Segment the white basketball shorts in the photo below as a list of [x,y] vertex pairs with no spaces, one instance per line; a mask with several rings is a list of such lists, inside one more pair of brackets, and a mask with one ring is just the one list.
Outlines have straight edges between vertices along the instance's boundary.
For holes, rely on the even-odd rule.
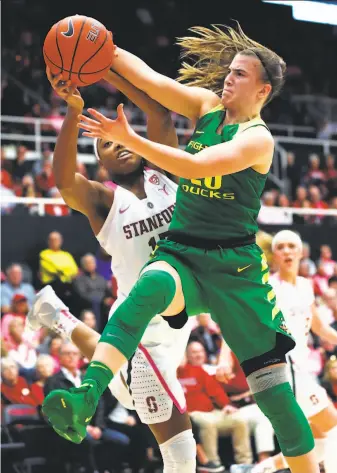
[[[121,369],[115,376],[109,386],[112,393],[125,408],[135,410],[143,424],[153,424],[167,421],[171,418],[173,405],[183,414],[186,410],[186,403],[183,390],[177,378],[176,372],[179,365],[183,360],[187,343],[191,332],[191,322],[190,318],[182,329],[172,329],[162,317],[156,316],[147,327],[140,344],[132,358]],[[126,297],[118,297],[110,312],[110,318]]]

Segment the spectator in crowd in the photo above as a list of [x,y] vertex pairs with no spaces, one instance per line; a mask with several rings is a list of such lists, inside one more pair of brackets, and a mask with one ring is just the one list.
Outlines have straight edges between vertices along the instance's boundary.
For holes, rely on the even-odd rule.
[[314,292],[316,296],[321,296],[328,288],[328,277],[327,277],[325,272],[325,268],[323,264],[319,264],[318,269],[317,267],[317,272],[313,277],[313,282]]
[[81,356],[79,349],[69,341],[63,341],[59,349],[60,371],[48,378],[45,383],[44,388],[44,393],[46,397],[53,389],[68,389],[72,387],[79,387],[81,384],[81,374],[78,368],[79,361]]
[[45,161],[46,162],[52,162],[52,152],[48,144],[44,144],[42,147],[42,151],[41,158],[35,161],[32,170],[34,176],[36,176],[42,173]]
[[328,208],[328,204],[322,199],[322,196],[321,191],[319,187],[315,185],[311,185],[308,189],[308,196],[311,203],[311,208],[320,209],[326,209]]
[[336,261],[332,259],[332,251],[330,246],[328,245],[322,245],[320,249],[320,257],[317,263],[318,265],[322,265],[324,269],[325,275],[329,278],[334,274],[334,270],[337,263]]
[[49,355],[45,354],[41,354],[37,357],[36,366],[36,373],[37,381],[31,385],[31,391],[36,399],[38,399],[40,404],[42,404],[44,397],[44,388],[46,381],[49,377],[53,375],[54,371],[54,362],[53,358]]
[[199,314],[197,317],[198,326],[192,330],[190,337],[190,341],[197,341],[201,343],[205,349],[208,361],[212,364],[214,364],[217,362],[217,358],[221,345],[222,338],[220,332],[219,328],[212,320],[210,314],[206,313]]
[[326,167],[325,174],[325,178],[328,182],[328,180],[332,180],[337,178],[337,170],[335,167],[335,157],[331,154],[330,154],[326,156],[326,162],[325,160]]
[[30,174],[26,174],[22,179],[21,185],[18,189],[16,193],[18,196],[23,197],[36,197],[35,186],[34,180],[32,176]]
[[11,320],[9,324],[9,333],[11,344],[8,354],[8,356],[17,362],[21,370],[21,374],[30,381],[34,378],[35,372],[35,368],[37,357],[36,351],[34,347],[28,342],[23,338],[24,328],[24,324],[21,319],[16,317]]
[[307,261],[302,260],[299,265],[299,276],[306,278],[312,281],[312,278],[310,274],[310,267]]
[[294,202],[292,204],[293,207],[297,208],[301,208],[303,207],[303,203],[307,200],[308,195],[306,187],[302,186],[298,186],[296,190],[296,198]]
[[70,282],[75,278],[78,273],[78,267],[72,255],[68,252],[62,250],[63,239],[61,233],[54,231],[49,234],[48,239],[48,248],[40,252],[39,256],[40,260],[40,277],[41,281],[44,285],[51,284],[55,281],[58,280],[65,283]]
[[252,459],[252,453],[249,435],[249,430],[246,422],[241,419],[237,416],[237,409],[230,405],[230,401],[218,381],[206,372],[201,365],[199,356],[195,356],[194,351],[198,354],[202,345],[198,342],[192,342],[188,344],[186,352],[187,363],[178,368],[178,378],[184,389],[188,411],[191,417],[200,429],[200,436],[203,447],[209,460],[220,465],[220,458],[218,452],[218,436],[231,436],[234,452],[235,460],[237,464],[251,463]]
[[307,263],[309,267],[309,272],[310,276],[313,276],[315,274],[316,274],[317,269],[315,264],[314,261],[310,258],[311,250],[309,243],[305,242],[303,244],[303,252],[302,256],[301,263]]
[[270,422],[265,416],[256,404],[248,386],[245,375],[238,360],[232,351],[230,355],[232,359],[229,365],[231,368],[230,376],[224,376],[221,364],[217,369],[216,378],[219,382],[224,383],[223,386],[232,404],[238,408],[237,416],[242,418],[249,426],[250,434],[254,436],[257,455],[258,455],[258,461],[262,461],[272,455],[275,449],[274,436],[274,431]]
[[295,194],[295,191],[299,184],[301,179],[301,167],[296,159],[295,155],[293,152],[289,151],[287,154],[287,191],[290,192],[291,197],[293,198]]
[[19,376],[19,369],[17,363],[12,359],[8,357],[1,359],[1,376],[2,380],[1,387],[1,403],[2,407],[11,404],[26,404],[34,406],[38,406],[40,402],[35,396],[27,382],[24,378]]
[[1,332],[4,339],[9,340],[9,325],[12,320],[16,319],[20,319],[25,324],[27,314],[29,310],[26,296],[22,294],[15,294],[13,297],[10,309],[10,311],[3,316],[1,320]]
[[293,220],[292,215],[286,212],[282,209],[275,208],[276,202],[276,197],[274,193],[270,191],[266,191],[262,196],[262,206],[258,216],[258,222],[262,224],[291,224]]
[[325,176],[324,172],[320,169],[320,159],[318,155],[316,154],[311,154],[309,157],[309,167],[307,172],[304,178],[304,180],[307,186],[316,185],[314,186],[319,186],[325,182]]
[[15,294],[20,294],[25,296],[28,302],[29,307],[30,307],[35,297],[35,291],[32,285],[28,283],[23,283],[23,276],[22,267],[18,264],[12,264],[7,268],[6,273],[7,278],[5,282],[1,286],[1,312],[4,313],[10,311],[11,302]]
[[[45,206],[45,212],[47,215],[58,216],[66,216],[70,215],[71,211],[71,210],[67,205],[61,204],[48,204],[46,205]],[[60,198],[63,200],[61,195],[57,187],[52,187],[48,193],[48,196],[54,199],[56,198]]]
[[79,317],[82,322],[91,328],[91,329],[96,330],[96,319],[95,314],[90,310],[86,310],[86,309],[81,312],[80,317]]
[[287,195],[283,193],[281,193],[278,197],[278,202],[277,202],[279,207],[290,207],[290,201]]
[[98,321],[98,325],[100,325],[101,311],[101,305],[107,292],[107,282],[102,276],[97,273],[96,259],[93,254],[88,253],[81,258],[81,265],[82,273],[78,275],[74,281],[74,290],[78,297],[76,301],[80,310],[87,309],[93,310]]
[[52,163],[49,161],[44,161],[42,167],[42,169],[40,173],[36,175],[35,180],[36,187],[39,194],[43,197],[48,197],[48,194],[50,190],[54,187],[55,187],[55,180],[52,167]]
[[[332,216],[327,217],[327,220],[330,226],[337,226],[337,214],[336,216],[330,215]],[[337,196],[335,197],[333,197],[330,202],[330,209],[337,210]]]
[[17,154],[16,158],[13,163],[12,170],[12,177],[15,183],[20,183],[22,179],[25,175],[30,173],[32,165],[31,162],[26,160],[27,150],[26,146],[20,145],[17,148]]
[[322,385],[326,390],[331,400],[334,404],[337,410],[337,360],[336,356],[332,356],[327,362],[325,366],[323,380]]

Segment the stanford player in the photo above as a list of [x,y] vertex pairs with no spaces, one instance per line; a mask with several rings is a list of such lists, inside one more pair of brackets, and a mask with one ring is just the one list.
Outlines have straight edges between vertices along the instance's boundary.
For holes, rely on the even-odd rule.
[[[100,140],[94,143],[95,154],[99,161],[108,171],[112,181],[110,186],[88,180],[76,172],[76,162],[79,115],[83,112],[84,102],[78,90],[59,76],[53,78],[47,69],[49,81],[54,89],[68,104],[67,114],[58,137],[54,153],[53,168],[57,185],[64,200],[71,207],[87,216],[92,229],[101,245],[112,256],[112,268],[118,283],[118,298],[110,312],[111,317],[118,306],[126,297],[136,281],[139,273],[157,242],[168,230],[175,204],[176,184],[162,172],[145,167],[143,158],[114,143]],[[176,377],[176,370],[183,357],[190,332],[190,325],[184,315],[167,319],[157,315],[149,325],[135,354],[110,384],[111,391],[126,408],[135,409],[143,423],[148,424],[158,442],[163,457],[165,473],[194,473],[196,466],[196,448],[186,407],[183,391]],[[69,337],[90,360],[100,336],[70,314],[48,285],[39,294],[29,315],[30,324],[34,330],[44,325]],[[177,137],[169,113],[164,108],[116,74],[109,71],[106,79],[115,86],[147,114],[147,133],[150,139],[172,146],[178,147]],[[221,472],[224,468],[208,463],[201,471]]]

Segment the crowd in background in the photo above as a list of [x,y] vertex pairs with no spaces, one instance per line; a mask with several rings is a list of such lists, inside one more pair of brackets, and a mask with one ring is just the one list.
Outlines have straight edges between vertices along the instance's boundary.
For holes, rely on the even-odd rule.
[[[35,332],[25,329],[25,320],[37,290],[49,283],[67,305],[72,313],[90,327],[101,332],[107,320],[109,310],[116,298],[117,285],[109,266],[109,258],[97,258],[91,254],[84,254],[77,263],[70,253],[62,249],[63,239],[61,234],[54,231],[49,234],[46,248],[37,255],[39,262],[38,274],[34,275],[30,267],[23,262],[14,262],[1,272],[1,374],[2,380],[1,397],[3,410],[10,404],[26,404],[39,408],[45,396],[53,389],[78,386],[88,361],[76,347],[57,334],[43,328]],[[231,373],[224,382],[218,368],[221,339],[219,327],[211,319],[209,314],[201,314],[195,318],[185,358],[178,370],[178,377],[184,389],[195,435],[199,443],[198,456],[200,462],[249,463],[255,459],[261,460],[269,456],[278,448],[271,426],[255,404],[238,361],[233,353]],[[114,471],[112,465],[121,472],[131,450],[134,463],[127,463],[136,472],[145,466],[150,472],[158,460],[158,454],[153,437],[140,422],[135,412],[125,410],[108,391],[102,401],[97,414],[88,428],[88,435],[85,441],[86,449],[77,471]],[[337,329],[337,259],[328,245],[321,245],[317,261],[312,260],[310,246],[305,242],[299,274],[312,281],[319,313],[326,322]],[[308,365],[313,377],[325,386],[337,408],[337,348],[311,334],[309,338],[310,354]],[[73,462],[78,450],[73,451],[68,447]],[[271,273],[278,268],[271,261]],[[231,443],[222,440],[218,444],[220,438],[231,439]],[[102,456],[100,447],[106,452]]]

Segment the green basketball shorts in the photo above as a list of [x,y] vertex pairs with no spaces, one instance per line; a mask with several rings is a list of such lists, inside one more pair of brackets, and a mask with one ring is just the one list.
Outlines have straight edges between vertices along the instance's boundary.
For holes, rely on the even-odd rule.
[[187,313],[190,317],[205,312],[211,313],[212,318],[220,327],[222,335],[241,363],[269,352],[278,344],[278,351],[284,354],[296,346],[287,328],[281,311],[278,307],[274,291],[268,282],[269,271],[265,256],[259,246],[254,243],[232,248],[219,248],[209,250],[186,245],[170,240],[160,240],[147,265],[157,261],[165,261],[176,269],[181,278]]

